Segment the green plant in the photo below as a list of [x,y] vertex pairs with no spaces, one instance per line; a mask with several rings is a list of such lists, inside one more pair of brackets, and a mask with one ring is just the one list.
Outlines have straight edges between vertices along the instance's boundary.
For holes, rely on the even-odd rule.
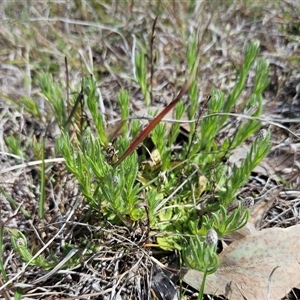
[[24,150],[23,152],[24,147],[22,147],[22,142],[21,144],[20,136],[16,136],[16,138],[14,135],[10,135],[5,138],[5,142],[7,146],[9,149],[10,153],[14,153],[13,154],[18,156],[21,158],[27,157],[26,156]]
[[[226,208],[234,201],[236,192],[247,180],[251,172],[269,151],[270,143],[270,135],[255,139],[247,156],[240,167],[234,166],[231,173],[226,162],[232,150],[259,129],[260,122],[254,118],[260,115],[262,104],[262,93],[267,84],[266,75],[269,67],[265,61],[258,61],[256,68],[256,78],[252,96],[245,104],[244,112],[255,103],[257,108],[249,119],[241,123],[233,135],[220,141],[218,137],[227,123],[229,113],[245,86],[246,77],[258,54],[258,42],[252,42],[247,46],[244,64],[238,76],[236,87],[226,100],[222,92],[217,90],[212,91],[207,111],[202,116],[198,128],[191,127],[189,139],[183,144],[181,153],[172,152],[171,148],[179,133],[178,124],[174,124],[170,135],[166,136],[166,126],[162,122],[155,127],[155,123],[150,124],[129,146],[124,138],[119,137],[114,145],[118,152],[127,154],[116,162],[107,159],[106,149],[102,147],[104,143],[98,134],[86,133],[77,148],[71,149],[67,134],[63,135],[58,148],[64,156],[68,167],[78,178],[83,192],[87,198],[91,200],[94,208],[98,207],[110,219],[127,224],[140,218],[145,218],[146,214],[141,208],[140,194],[145,187],[153,191],[151,197],[147,198],[153,228],[175,233],[190,233],[197,228],[198,233],[206,234],[205,228],[212,227],[221,235],[237,230],[247,222],[248,214],[239,207],[227,218]],[[157,169],[143,167],[137,155],[129,155],[149,132],[153,132],[151,138],[161,162]],[[189,92],[193,105],[187,108],[190,119],[194,118],[196,113],[195,104],[197,97],[197,84],[194,79],[189,87]],[[176,190],[182,172],[189,174],[193,164],[197,166],[198,170],[183,186],[178,194]],[[188,61],[191,71],[196,59],[196,43],[193,39],[188,46]],[[127,94],[121,90],[119,101],[123,112],[122,119],[126,120],[128,115],[127,104]],[[206,196],[198,195],[199,199],[195,198],[199,175],[200,174],[208,180],[205,189],[200,193]],[[156,210],[157,202],[154,195],[159,198],[163,197],[165,206]],[[178,119],[184,110],[182,101],[176,110]],[[122,130],[123,136],[131,136],[128,126],[123,126]],[[200,213],[204,218],[198,218],[197,204],[201,206]],[[89,142],[89,148],[84,145],[86,137]],[[212,212],[212,217],[208,217],[207,212]],[[194,198],[197,205],[192,205]],[[167,198],[172,193],[172,199]],[[90,87],[95,83],[89,82]],[[150,160],[154,160],[151,154]]]
[[[244,226],[249,218],[249,210],[239,203],[231,212],[229,208],[236,200],[237,191],[247,182],[251,172],[261,161],[270,150],[270,133],[266,132],[254,139],[248,154],[239,166],[230,166],[228,160],[233,150],[260,129],[259,117],[262,110],[262,93],[267,85],[268,64],[262,60],[257,61],[255,67],[256,77],[251,97],[245,101],[241,112],[248,115],[239,121],[231,118],[231,111],[245,87],[246,79],[256,60],[259,48],[258,42],[254,41],[247,46],[244,63],[237,75],[237,84],[229,96],[218,90],[212,90],[205,109],[198,110],[198,83],[196,79],[199,68],[198,40],[194,35],[188,43],[187,60],[189,73],[187,82],[172,102],[141,131],[138,120],[129,121],[129,92],[122,89],[117,96],[121,111],[120,135],[110,136],[106,134],[106,124],[104,116],[99,113],[96,102],[97,86],[93,76],[84,77],[76,95],[70,101],[71,107],[67,110],[64,101],[64,97],[61,87],[47,74],[41,74],[39,78],[41,90],[50,105],[62,134],[57,139],[56,152],[65,158],[65,166],[76,178],[86,203],[89,207],[89,217],[97,215],[103,226],[106,222],[134,229],[142,223],[148,227],[146,241],[152,240],[161,248],[167,250],[177,249],[183,251],[184,259],[190,267],[200,269],[208,274],[216,270],[218,261],[214,250],[203,241],[212,229],[221,237]],[[137,78],[148,106],[148,90],[146,82],[147,67],[140,54],[136,59]],[[186,110],[190,123],[189,137],[180,140],[180,119]],[[168,111],[175,107],[176,122],[169,127],[161,121]],[[205,265],[192,265],[191,253],[194,258],[197,253],[205,256]],[[181,98],[187,91],[190,99],[190,105],[185,105]],[[228,135],[228,128],[233,121],[236,128]],[[28,100],[26,106],[38,113],[36,108]],[[172,147],[180,142],[179,151]],[[23,259],[31,259],[24,251]],[[44,266],[45,261],[34,261]],[[90,120],[83,117],[89,114]],[[140,144],[140,151],[135,151]]]
[[142,51],[135,53],[134,63],[135,61],[135,75],[136,79],[139,84],[140,85],[143,96],[144,96],[146,105],[149,106],[150,104],[150,95],[149,88],[147,82],[147,65],[146,54]]
[[30,252],[26,238],[22,232],[16,229],[8,228],[5,229],[11,232],[11,241],[13,248],[20,256],[23,262],[28,263],[33,266],[40,266],[46,269],[50,269],[56,266],[57,262],[54,255],[51,255],[51,259],[52,261],[47,260],[41,255],[35,258],[33,256]]
[[214,229],[209,229],[205,237],[201,240],[199,236],[197,235],[189,239],[186,243],[183,249],[183,255],[186,265],[191,268],[200,271],[204,273],[203,280],[200,287],[199,292],[198,299],[201,300],[203,299],[206,276],[215,272],[219,265],[219,260],[218,256],[216,252],[216,248],[218,239],[218,235]]

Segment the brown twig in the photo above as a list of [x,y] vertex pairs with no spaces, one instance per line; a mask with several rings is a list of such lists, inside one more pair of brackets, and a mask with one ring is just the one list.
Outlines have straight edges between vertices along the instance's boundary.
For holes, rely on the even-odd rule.
[[153,92],[152,94],[153,88],[153,83],[154,67],[153,52],[153,48],[155,36],[156,21],[157,22],[158,17],[157,15],[153,23],[150,40],[150,83],[151,81],[150,90],[150,100],[152,105],[153,103]]
[[68,61],[66,55],[65,58],[65,64],[66,80],[66,86],[67,102],[67,113],[69,114],[70,103],[69,92],[69,78],[68,65]]

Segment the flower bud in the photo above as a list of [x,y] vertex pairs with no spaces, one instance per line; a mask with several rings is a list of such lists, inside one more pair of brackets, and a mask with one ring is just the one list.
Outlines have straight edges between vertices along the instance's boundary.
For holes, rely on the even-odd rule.
[[113,184],[117,185],[119,182],[119,177],[115,176],[113,176],[112,179]]
[[209,229],[206,235],[206,242],[208,246],[214,246],[216,245],[218,241],[218,237],[217,232],[213,229]]
[[242,202],[242,204],[243,208],[249,208],[253,206],[254,205],[254,201],[253,197],[249,196],[250,197],[246,197]]
[[261,139],[265,139],[267,135],[267,130],[265,129],[261,129],[258,134],[258,137]]

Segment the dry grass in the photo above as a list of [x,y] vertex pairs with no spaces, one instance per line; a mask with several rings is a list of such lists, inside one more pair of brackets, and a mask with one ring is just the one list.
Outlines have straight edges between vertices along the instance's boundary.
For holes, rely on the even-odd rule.
[[[5,226],[20,228],[30,241],[33,252],[42,249],[45,256],[53,255],[60,261],[67,253],[61,253],[62,242],[76,246],[78,238],[88,240],[96,246],[88,261],[68,271],[59,271],[53,276],[40,268],[28,267],[25,272],[22,263],[11,250],[9,235],[4,236],[4,249],[3,258],[9,278],[18,283],[27,299],[51,299],[66,298],[79,295],[86,299],[112,299],[107,295],[115,295],[116,299],[126,299],[125,295],[134,299],[146,299],[147,295],[143,294],[151,285],[151,275],[148,271],[151,261],[149,254],[137,246],[142,232],[125,233],[123,228],[97,227],[97,219],[87,226],[82,219],[88,209],[80,204],[82,197],[76,188],[76,182],[67,174],[61,162],[57,162],[47,173],[47,203],[45,219],[38,219],[37,206],[39,195],[39,165],[9,171],[10,167],[19,165],[24,160],[10,155],[5,140],[7,136],[12,135],[20,139],[25,161],[34,161],[40,159],[39,153],[33,150],[33,139],[40,140],[53,117],[41,95],[37,82],[37,75],[42,71],[50,72],[57,81],[64,85],[66,74],[64,61],[67,56],[69,69],[69,83],[72,91],[84,75],[93,72],[98,82],[103,97],[108,124],[119,118],[119,110],[116,100],[116,92],[125,86],[131,93],[131,110],[136,111],[144,107],[143,97],[133,77],[131,54],[136,42],[139,47],[149,50],[150,44],[149,39],[154,19],[158,15],[154,47],[156,60],[153,81],[154,105],[161,106],[168,102],[183,84],[185,72],[185,46],[192,30],[203,30],[206,23],[211,20],[202,42],[199,81],[203,100],[215,86],[226,92],[232,89],[245,45],[252,39],[258,39],[261,44],[261,56],[269,59],[271,70],[271,82],[265,94],[264,126],[273,130],[273,147],[261,170],[252,174],[251,179],[240,193],[244,195],[255,194],[260,200],[252,216],[260,228],[276,226],[285,227],[299,223],[300,185],[298,154],[299,142],[300,92],[300,48],[300,7],[297,1],[194,1],[187,2],[165,1],[50,1],[31,1],[3,1],[0,5],[0,122],[1,187],[18,205],[12,206],[4,195],[0,195],[1,219]],[[38,119],[24,110],[21,104],[22,97],[30,97],[36,100],[43,113],[43,119]],[[47,132],[47,158],[54,158],[53,145],[56,131],[53,125]],[[7,300],[16,290],[16,285],[10,285],[0,291]],[[18,212],[21,206],[32,214],[29,220]],[[99,230],[99,240],[90,240],[95,230]],[[120,252],[110,250],[121,245],[125,250]],[[250,75],[248,89],[253,84]],[[36,281],[39,276],[45,276],[42,281]],[[247,90],[241,97],[247,98]],[[120,286],[124,287],[119,296]],[[283,189],[279,189],[284,181]]]

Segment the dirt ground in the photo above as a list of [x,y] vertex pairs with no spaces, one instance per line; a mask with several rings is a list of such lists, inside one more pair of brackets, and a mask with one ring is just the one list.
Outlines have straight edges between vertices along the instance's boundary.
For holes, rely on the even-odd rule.
[[[299,1],[286,0],[276,1],[119,1],[41,1],[30,1],[1,1],[0,8],[0,182],[1,193],[0,197],[1,235],[3,226],[20,229],[27,237],[33,252],[46,245],[45,254],[61,260],[66,254],[61,252],[62,243],[76,244],[76,237],[79,230],[87,236],[96,228],[96,219],[93,224],[78,226],[87,207],[80,206],[73,213],[61,237],[56,235],[66,212],[72,211],[72,205],[82,199],[75,182],[59,160],[55,161],[54,146],[56,131],[52,114],[42,96],[37,80],[38,74],[43,71],[51,73],[55,80],[66,89],[66,73],[65,56],[68,62],[70,91],[76,92],[83,76],[93,73],[98,83],[104,102],[107,121],[112,126],[118,120],[120,112],[115,95],[122,88],[129,89],[132,113],[142,110],[145,106],[142,94],[133,76],[132,52],[136,46],[150,53],[150,37],[153,24],[157,15],[154,45],[155,60],[153,84],[154,106],[164,107],[184,84],[186,67],[186,46],[191,32],[202,31],[200,71],[198,78],[201,98],[205,99],[214,87],[228,93],[233,87],[237,69],[241,66],[245,47],[249,41],[256,39],[260,42],[260,57],[267,59],[270,65],[270,83],[264,94],[263,127],[272,130],[272,149],[260,167],[255,170],[242,192],[259,195],[256,205],[253,209],[251,220],[258,229],[273,227],[287,227],[299,224],[300,188],[299,164],[300,76],[300,7]],[[145,253],[137,250],[135,255],[124,252],[114,253],[113,247],[120,244],[133,247],[125,228],[106,227],[101,233],[104,248],[98,250],[86,261],[68,271],[62,269],[53,275],[48,270],[32,266],[23,269],[24,264],[12,250],[9,231],[4,231],[2,257],[8,279],[12,282],[0,290],[1,299],[11,299],[16,291],[21,290],[23,299],[118,299],[155,299],[153,295],[146,294],[145,290],[154,275],[154,282],[163,281],[164,274],[151,275],[149,271],[150,260]],[[46,159],[54,159],[55,163],[47,170],[49,182],[46,186],[46,214],[44,219],[39,219],[37,206],[40,192],[39,164],[23,165],[38,160],[38,150],[32,147],[32,140],[40,141],[46,130]],[[39,117],[27,111],[21,103],[25,97],[36,100],[43,115]],[[9,136],[17,137],[22,149],[12,149],[6,144]],[[254,78],[250,76],[241,100],[246,99]],[[184,299],[195,299],[195,290],[187,287]],[[298,299],[297,288],[283,299]],[[20,212],[20,206],[31,214],[28,219]],[[117,281],[112,275],[116,272],[123,274]],[[116,286],[123,286],[122,293],[114,290]],[[2,273],[0,287],[6,283]],[[176,299],[166,294],[163,299]],[[130,279],[139,277],[139,283]],[[142,267],[136,262],[143,262]]]

